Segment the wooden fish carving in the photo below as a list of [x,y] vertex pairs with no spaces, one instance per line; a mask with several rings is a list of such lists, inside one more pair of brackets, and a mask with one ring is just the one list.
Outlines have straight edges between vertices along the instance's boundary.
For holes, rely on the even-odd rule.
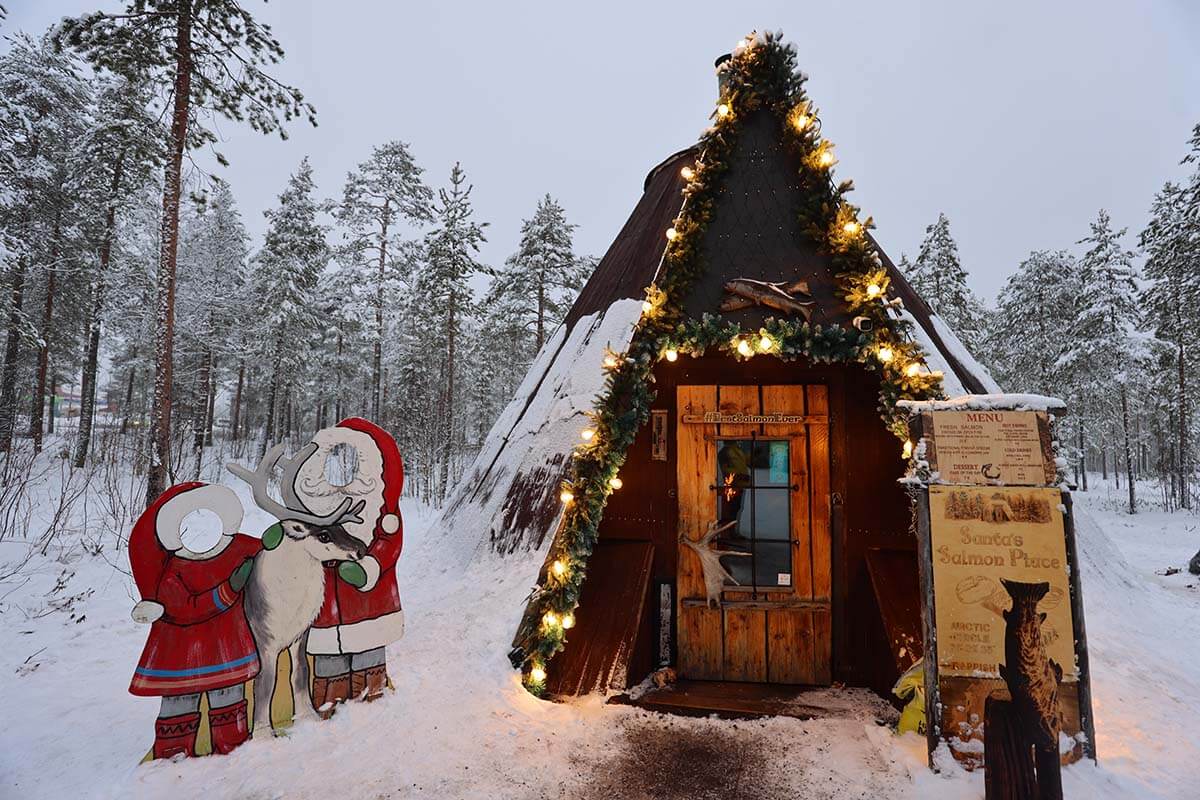
[[1047,656],[1040,629],[1047,615],[1036,611],[1037,604],[1049,591],[1049,582],[1029,583],[1001,579],[1001,583],[1012,599],[1012,609],[1002,612],[1006,621],[1005,640],[1005,663],[998,670],[1008,686],[1019,723],[1038,749],[1057,751],[1061,724],[1058,700],[1058,685],[1062,677],[1062,668]]

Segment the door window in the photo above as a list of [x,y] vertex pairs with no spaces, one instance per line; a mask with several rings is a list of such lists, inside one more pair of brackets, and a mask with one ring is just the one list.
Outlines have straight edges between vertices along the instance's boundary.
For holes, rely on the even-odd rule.
[[722,562],[738,583],[727,581],[727,586],[773,589],[792,586],[792,572],[790,474],[790,444],[788,440],[739,439],[730,438],[717,440],[717,470],[718,516],[720,525],[731,524],[719,535],[718,544],[722,548],[748,554],[722,557]]

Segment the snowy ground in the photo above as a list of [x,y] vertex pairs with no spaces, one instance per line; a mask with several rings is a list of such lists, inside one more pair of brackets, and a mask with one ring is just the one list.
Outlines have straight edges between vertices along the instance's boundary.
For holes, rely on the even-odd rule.
[[[406,546],[399,570],[409,632],[388,654],[396,692],[379,703],[347,705],[328,723],[300,724],[287,737],[249,743],[230,756],[136,765],[149,746],[157,700],[132,697],[125,691],[146,631],[129,619],[133,584],[104,558],[124,565],[124,553],[91,555],[65,537],[15,575],[0,583],[0,797],[278,798],[383,797],[494,798],[750,797],[859,798],[982,798],[982,777],[951,768],[938,776],[925,769],[923,739],[894,736],[865,708],[858,718],[805,721],[778,718],[754,723],[666,717],[590,699],[568,705],[540,702],[523,691],[504,656],[532,574],[515,576],[509,566],[446,564],[424,508],[405,505]],[[1131,518],[1118,511],[1119,494],[1101,489],[1077,499],[1101,766],[1077,765],[1065,770],[1066,797],[1195,797],[1200,790],[1200,589],[1193,575],[1157,576],[1166,567],[1181,567],[1200,546],[1200,517],[1150,511]],[[26,542],[0,541],[0,565],[25,553]],[[268,519],[252,509],[245,528],[260,531]],[[41,534],[46,510],[37,510],[29,536]]]

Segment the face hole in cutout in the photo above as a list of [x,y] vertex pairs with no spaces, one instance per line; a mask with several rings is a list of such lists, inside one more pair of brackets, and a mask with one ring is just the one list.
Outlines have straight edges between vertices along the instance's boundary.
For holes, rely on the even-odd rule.
[[184,517],[180,526],[180,536],[183,546],[193,553],[203,553],[215,547],[219,542],[223,533],[223,526],[221,518],[213,511],[208,509],[198,509],[191,512]]
[[334,444],[327,456],[325,462],[324,468],[326,482],[331,486],[337,488],[345,487],[354,482],[357,475],[358,465],[358,454],[356,448],[345,442]]

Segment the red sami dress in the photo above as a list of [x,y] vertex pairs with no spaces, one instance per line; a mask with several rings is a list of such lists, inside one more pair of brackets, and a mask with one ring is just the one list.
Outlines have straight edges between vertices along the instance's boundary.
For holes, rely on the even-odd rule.
[[229,583],[230,574],[247,558],[255,556],[262,548],[262,540],[236,533],[221,553],[207,560],[191,560],[172,555],[166,563],[154,598],[165,607],[163,615],[152,624],[148,639],[130,685],[130,693],[143,696],[182,695],[228,687],[244,682],[259,673],[259,662],[256,647],[243,609],[241,593],[233,590]]

